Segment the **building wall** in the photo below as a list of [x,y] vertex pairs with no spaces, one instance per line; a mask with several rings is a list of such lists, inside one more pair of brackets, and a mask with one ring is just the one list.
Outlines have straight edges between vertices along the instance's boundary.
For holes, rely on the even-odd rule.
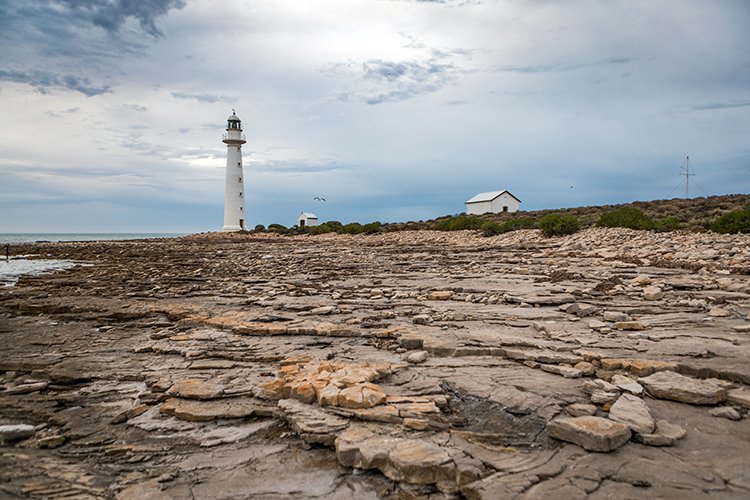
[[468,204],[466,204],[466,213],[469,215],[480,215],[492,211],[492,204],[490,200],[485,202],[479,202]]
[[508,212],[517,212],[520,208],[520,203],[514,198],[506,193],[504,193],[492,201],[492,213],[498,213],[503,212],[503,207],[506,206],[508,207]]
[[304,227],[317,226],[318,224],[318,219],[300,217],[298,220],[298,226],[300,227]]
[[480,215],[486,213],[498,213],[503,212],[503,207],[508,206],[507,212],[517,212],[520,208],[520,202],[507,193],[504,193],[491,201],[478,202],[469,204],[466,204],[466,213],[469,215]]

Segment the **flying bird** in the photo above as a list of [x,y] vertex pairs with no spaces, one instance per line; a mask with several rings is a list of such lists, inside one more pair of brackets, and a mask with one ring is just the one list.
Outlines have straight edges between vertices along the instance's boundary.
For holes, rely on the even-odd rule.
[[325,198],[319,197],[314,197],[313,199],[318,201],[322,201],[324,202],[326,201]]

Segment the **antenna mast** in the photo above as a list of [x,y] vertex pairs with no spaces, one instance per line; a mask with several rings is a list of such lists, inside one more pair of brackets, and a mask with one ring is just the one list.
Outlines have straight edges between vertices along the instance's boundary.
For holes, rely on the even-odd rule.
[[686,158],[685,165],[681,169],[680,175],[685,177],[686,198],[689,198],[689,176],[695,176],[695,173],[690,173],[689,166],[689,154]]

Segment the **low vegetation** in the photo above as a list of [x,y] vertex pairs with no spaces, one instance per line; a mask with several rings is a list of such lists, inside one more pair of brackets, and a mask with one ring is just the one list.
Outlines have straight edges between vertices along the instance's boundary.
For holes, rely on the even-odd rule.
[[540,219],[539,226],[544,236],[548,237],[572,234],[579,230],[578,218],[570,215],[548,214]]
[[272,224],[265,228],[261,225],[255,227],[255,232],[271,232],[279,234],[376,234],[382,232],[428,229],[444,231],[477,230],[486,236],[494,236],[521,229],[540,229],[546,235],[570,234],[578,230],[594,226],[607,227],[617,227],[664,232],[677,230],[698,231],[712,231],[724,233],[750,233],[750,195],[736,194],[701,198],[642,201],[621,205],[594,206],[478,215],[460,214],[442,217],[432,220],[382,224],[378,222],[363,224],[355,222],[346,224],[336,221],[328,221],[316,226],[301,228],[294,226],[288,228],[280,224]]
[[711,228],[714,232],[730,234],[741,233],[750,233],[750,208],[745,208],[727,213],[717,218],[712,225]]
[[463,215],[458,215],[438,220],[433,228],[442,231],[472,230],[482,228],[483,220],[475,216]]
[[601,215],[597,223],[599,227],[618,227],[645,230],[649,230],[654,228],[654,221],[639,209],[632,207],[621,207],[607,212]]
[[383,231],[383,224],[377,221],[366,224],[361,224],[356,222],[350,223],[345,225],[338,221],[328,221],[321,224],[313,226],[301,227],[295,226],[288,228],[280,224],[270,224],[267,229],[260,225],[256,226],[255,232],[270,232],[287,235],[306,234],[316,235],[329,233],[348,234],[375,234]]

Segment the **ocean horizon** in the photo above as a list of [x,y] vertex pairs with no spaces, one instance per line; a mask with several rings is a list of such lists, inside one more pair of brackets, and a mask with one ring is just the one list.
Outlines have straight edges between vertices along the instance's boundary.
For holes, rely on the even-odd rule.
[[155,238],[167,238],[183,236],[190,234],[186,232],[176,233],[144,233],[146,232],[134,233],[119,232],[115,233],[0,233],[0,245],[21,243],[48,242],[100,241],[129,240]]

